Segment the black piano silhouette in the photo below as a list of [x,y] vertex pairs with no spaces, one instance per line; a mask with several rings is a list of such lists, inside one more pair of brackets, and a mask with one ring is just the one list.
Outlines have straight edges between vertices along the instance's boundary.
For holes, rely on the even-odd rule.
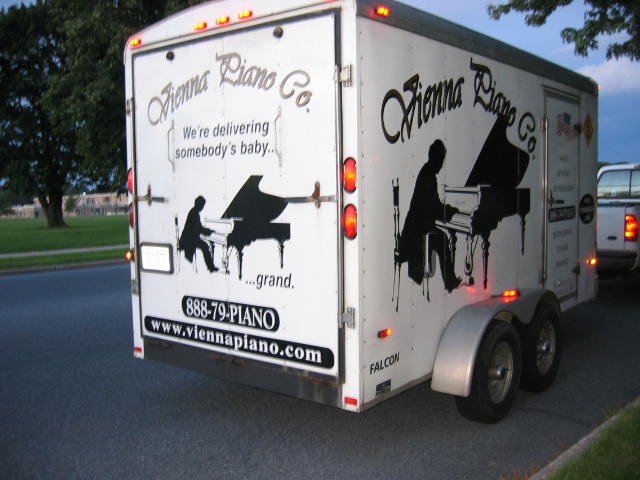
[[529,162],[529,154],[509,142],[506,135],[507,122],[500,116],[491,130],[463,187],[444,186],[446,203],[451,203],[446,197],[450,195],[472,196],[471,208],[457,213],[447,222],[436,222],[438,228],[448,234],[451,250],[455,256],[456,234],[461,233],[466,236],[467,246],[465,261],[465,272],[468,277],[468,284],[473,284],[473,255],[478,237],[481,241],[484,274],[483,287],[487,288],[487,268],[491,233],[504,218],[518,214],[521,221],[521,253],[524,253],[525,216],[530,212],[530,189],[517,187],[522,180],[527,170]]
[[[264,239],[274,239],[278,242],[281,268],[283,267],[284,242],[290,239],[290,223],[272,223],[271,221],[280,215],[289,203],[286,199],[262,192],[259,188],[259,184],[264,176],[258,175],[250,176],[235,196],[221,217],[222,220],[207,220],[214,223],[224,223],[231,226],[232,230],[220,240],[212,240],[216,243],[220,243],[227,248],[224,256],[228,258],[231,248],[235,249],[237,253],[239,272],[239,278],[242,279],[243,253],[244,248],[257,240]],[[228,274],[228,261],[224,261],[224,265]]]

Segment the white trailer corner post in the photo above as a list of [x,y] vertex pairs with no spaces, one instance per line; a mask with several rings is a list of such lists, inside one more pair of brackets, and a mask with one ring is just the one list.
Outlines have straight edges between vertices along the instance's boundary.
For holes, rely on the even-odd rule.
[[463,416],[490,423],[507,415],[519,387],[538,392],[550,386],[558,367],[562,348],[562,311],[595,297],[595,187],[597,148],[597,86],[589,79],[437,17],[396,2],[295,0],[261,1],[247,9],[246,1],[224,0],[196,5],[138,33],[125,50],[128,151],[130,175],[134,355],[358,412],[429,379],[433,389],[453,394]]

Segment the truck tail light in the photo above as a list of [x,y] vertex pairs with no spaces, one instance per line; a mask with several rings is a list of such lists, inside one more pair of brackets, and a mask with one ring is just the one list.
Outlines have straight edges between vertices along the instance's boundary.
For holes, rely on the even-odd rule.
[[127,186],[130,193],[133,193],[134,189],[134,184],[133,169],[130,168],[127,173]]
[[355,159],[350,157],[343,162],[342,177],[342,181],[344,190],[350,193],[354,192],[356,190],[357,182],[357,165]]
[[355,206],[351,204],[349,204],[344,207],[342,220],[344,233],[346,237],[352,239],[356,237],[357,233],[357,210]]
[[624,237],[625,241],[638,241],[638,232],[639,228],[637,218],[633,215],[625,215],[625,224]]
[[135,216],[134,209],[134,205],[135,204],[131,203],[129,205],[129,221],[130,227],[133,227],[135,223]]

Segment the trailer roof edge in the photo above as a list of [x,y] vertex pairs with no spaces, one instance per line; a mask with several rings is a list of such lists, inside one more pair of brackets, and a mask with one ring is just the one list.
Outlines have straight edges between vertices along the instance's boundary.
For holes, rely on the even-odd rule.
[[[551,79],[574,87],[589,94],[598,95],[598,84],[590,78],[503,42],[432,14],[393,0],[376,1],[372,0],[356,0],[357,6],[357,14],[428,38],[472,52]],[[382,3],[390,9],[391,15],[384,17],[375,14],[375,9]]]

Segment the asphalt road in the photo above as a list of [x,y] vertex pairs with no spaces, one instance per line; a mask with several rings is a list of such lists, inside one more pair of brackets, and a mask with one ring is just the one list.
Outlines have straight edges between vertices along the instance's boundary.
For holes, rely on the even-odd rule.
[[116,266],[0,277],[0,477],[10,479],[33,478],[349,478],[494,479],[514,476],[542,466],[592,430],[616,408],[640,395],[640,278],[600,281],[600,299],[567,312],[564,358],[555,384],[544,394],[519,393],[514,410],[500,424],[488,426],[467,421],[458,415],[452,398],[421,385],[360,415],[230,383],[132,357],[128,266]]

